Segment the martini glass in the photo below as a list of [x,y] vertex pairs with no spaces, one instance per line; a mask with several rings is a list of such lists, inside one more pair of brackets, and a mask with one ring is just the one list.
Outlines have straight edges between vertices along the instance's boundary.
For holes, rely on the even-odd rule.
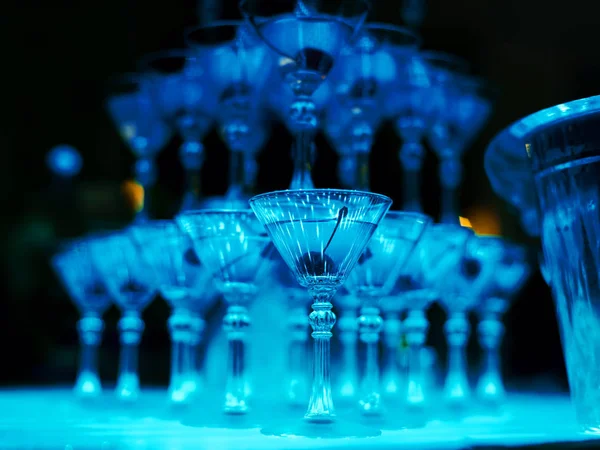
[[166,146],[172,135],[172,129],[162,119],[156,107],[146,82],[147,74],[128,74],[114,79],[109,85],[109,90],[106,102],[106,107],[122,138],[127,144],[136,157],[134,169],[136,181],[144,188],[144,200],[136,214],[136,220],[145,220],[149,217],[147,212],[149,203],[148,190],[154,185],[156,178],[155,158],[159,151]]
[[446,278],[438,280],[442,305],[448,314],[444,328],[448,345],[448,369],[444,389],[444,395],[447,405],[452,408],[463,409],[468,405],[471,395],[467,372],[466,346],[471,330],[467,315],[470,311],[477,308],[485,293],[490,287],[502,253],[501,243],[495,237],[474,235],[467,242],[462,260]]
[[392,76],[388,77],[382,88],[386,94],[384,103],[385,113],[393,122],[397,135],[403,140],[398,155],[403,171],[403,210],[422,212],[421,193],[421,173],[425,155],[423,140],[429,128],[432,103],[430,88],[431,82],[427,67],[421,52],[417,52],[418,38],[405,29],[400,29],[394,35],[394,39],[385,47],[390,61],[389,65]]
[[204,160],[204,149],[202,141],[214,123],[212,113],[217,108],[217,97],[207,84],[205,69],[190,50],[176,49],[152,54],[144,58],[140,64],[150,75],[149,80],[149,88],[156,104],[158,112],[166,123],[179,132],[183,140],[180,150],[180,159],[185,170],[187,189],[181,208],[183,210],[198,208],[201,186],[200,173]]
[[303,421],[295,426],[288,424],[263,429],[263,433],[279,435],[304,435],[316,437],[356,436],[378,435],[378,431],[344,424],[336,420],[332,398],[330,379],[330,346],[331,330],[336,321],[331,302],[336,292],[344,283],[391,204],[391,200],[385,196],[357,191],[331,190],[290,190],[263,194],[251,199],[250,204],[259,219],[265,226],[274,245],[301,285],[306,288],[313,299],[312,312],[309,316],[309,322],[313,330],[314,348],[313,386],[308,408]]
[[462,181],[462,156],[489,118],[491,111],[492,89],[484,81],[467,74],[468,68],[467,63],[454,56],[441,53],[429,52],[422,55],[427,64],[432,86],[431,94],[433,107],[431,118],[432,123],[427,137],[430,144],[439,159],[439,174],[442,186],[442,204],[441,221],[447,223],[458,223],[459,213],[458,198],[458,190]]
[[295,140],[293,188],[313,188],[310,173],[312,145],[314,136],[319,127],[312,95],[327,78],[335,63],[337,55],[351,40],[364,21],[368,11],[368,3],[364,0],[343,0],[336,2],[323,2],[315,0],[284,0],[273,3],[269,3],[252,0],[241,0],[240,10],[248,22],[277,58],[276,69],[284,82],[294,94],[289,109]]
[[117,397],[122,401],[129,402],[137,400],[140,392],[138,368],[138,350],[144,328],[144,323],[141,317],[141,313],[154,297],[156,292],[156,281],[153,276],[153,270],[141,255],[140,250],[135,244],[128,232],[115,232],[106,235],[95,237],[90,241],[90,248],[93,259],[100,271],[111,296],[122,312],[122,316],[118,324],[121,346],[120,362],[116,390]]
[[489,404],[494,405],[500,404],[505,399],[505,391],[500,368],[500,347],[505,328],[502,323],[502,316],[508,308],[511,301],[527,279],[530,272],[525,249],[507,241],[502,241],[503,251],[495,269],[495,274],[490,287],[479,307],[478,314],[480,319],[477,330],[480,345],[484,352],[484,369],[479,378],[476,391],[480,399]]
[[248,25],[241,21],[218,21],[190,30],[186,35],[186,41],[206,71],[206,81],[218,99],[218,104],[213,113],[220,133],[230,152],[230,186],[226,197],[234,197],[248,201],[249,195],[243,190],[246,185],[244,181],[245,161],[250,158],[254,159],[257,140],[265,141],[255,134],[263,132],[263,98],[262,94],[269,76],[271,59],[268,50],[262,41]]
[[440,279],[454,276],[454,273],[460,265],[465,252],[467,242],[473,235],[472,229],[450,224],[437,224],[427,229],[417,248],[407,264],[407,271],[399,278],[404,280],[403,286],[404,290],[400,293],[401,303],[407,305],[407,315],[403,323],[408,349],[408,375],[405,402],[410,411],[417,412],[423,412],[427,404],[428,399],[421,360],[429,326],[426,314],[427,307],[441,295],[440,288]]
[[383,23],[371,23],[363,26],[357,34],[350,47],[346,47],[339,55],[335,67],[330,76],[330,82],[340,106],[332,104],[324,130],[334,128],[338,135],[347,136],[349,150],[355,157],[354,170],[358,173],[354,176],[358,183],[354,188],[368,190],[368,162],[374,136],[380,123],[384,118],[383,109],[385,97],[389,92],[389,86],[400,74],[400,69],[394,65],[393,53],[404,53],[408,56],[414,54],[420,42],[418,37],[406,29]]
[[379,375],[379,334],[383,325],[378,302],[391,291],[405,263],[414,249],[431,219],[423,214],[392,211],[388,213],[381,222],[350,276],[348,286],[361,300],[362,306],[358,322],[359,326],[360,340],[366,345],[366,349],[359,407],[361,414],[381,419],[383,412]]
[[217,290],[222,294],[228,306],[223,322],[229,345],[228,368],[225,390],[225,400],[222,409],[231,425],[239,422],[231,422],[233,416],[246,416],[250,408],[248,394],[250,390],[246,372],[247,330],[251,323],[248,311],[248,307],[258,294],[258,290],[261,268],[269,253],[269,241],[264,228],[250,210],[199,210],[184,212],[177,217],[177,221],[184,231],[190,235],[199,258],[203,265],[211,270]]
[[81,238],[65,244],[59,253],[53,256],[51,264],[80,312],[81,317],[77,325],[81,348],[80,367],[74,388],[75,394],[82,398],[94,398],[99,396],[102,391],[98,370],[98,348],[101,342],[104,323],[102,316],[111,303],[111,299],[100,275],[91,258],[88,238]]
[[212,274],[206,267],[202,266],[192,247],[192,242],[189,236],[181,230],[173,220],[151,221],[130,227],[134,241],[138,244],[142,255],[153,269],[153,275],[157,281],[160,294],[168,303],[172,309],[168,323],[171,341],[171,373],[169,389],[169,399],[172,404],[188,403],[198,389],[194,363],[194,352],[199,342],[196,341],[203,324],[195,321],[201,320],[201,314],[209,305],[214,296]]

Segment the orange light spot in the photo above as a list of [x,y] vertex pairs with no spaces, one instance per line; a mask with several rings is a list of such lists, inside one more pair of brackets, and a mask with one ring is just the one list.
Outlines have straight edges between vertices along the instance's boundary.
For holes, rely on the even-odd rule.
[[471,222],[468,218],[459,216],[459,222],[462,227],[471,228],[471,229],[473,228]]
[[502,232],[501,228],[500,219],[495,211],[485,208],[474,208],[469,215],[472,222],[472,227],[475,232],[480,235],[501,236]]
[[144,205],[144,187],[136,181],[131,180],[127,180],[122,183],[121,190],[129,206],[136,212],[141,211]]

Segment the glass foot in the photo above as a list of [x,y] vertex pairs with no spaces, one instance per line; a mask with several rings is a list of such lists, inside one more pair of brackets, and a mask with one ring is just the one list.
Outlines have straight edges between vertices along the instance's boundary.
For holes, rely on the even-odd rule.
[[316,422],[302,418],[285,422],[271,424],[260,430],[262,434],[270,436],[291,437],[291,436],[321,439],[352,438],[363,438],[376,437],[381,435],[381,430],[373,426],[364,425],[357,421],[338,419],[336,416],[335,420],[326,422],[322,421]]
[[216,404],[208,407],[204,404],[202,405],[195,405],[186,413],[181,416],[180,422],[185,426],[200,428],[218,428],[241,429],[249,429],[262,427],[263,423],[260,416],[255,408],[250,409],[246,414],[233,414],[225,413],[222,404]]

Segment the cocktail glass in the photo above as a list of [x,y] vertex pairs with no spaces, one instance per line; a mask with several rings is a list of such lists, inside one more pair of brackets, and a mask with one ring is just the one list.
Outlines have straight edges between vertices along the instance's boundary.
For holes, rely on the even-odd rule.
[[142,255],[151,267],[161,295],[168,303],[172,309],[168,324],[171,341],[171,368],[169,390],[169,399],[172,404],[186,404],[200,388],[199,381],[194,364],[198,336],[203,327],[202,318],[202,314],[210,305],[215,296],[213,284],[212,274],[206,267],[202,266],[192,247],[192,240],[173,220],[149,221],[143,224],[133,225],[130,229],[133,239],[139,247]]
[[217,106],[213,113],[219,131],[230,152],[230,182],[226,197],[233,197],[248,200],[251,194],[243,189],[248,186],[245,182],[246,161],[250,159],[255,160],[259,147],[265,140],[264,94],[265,85],[270,73],[272,59],[267,48],[251,27],[241,21],[217,21],[189,30],[186,34],[186,42],[205,70],[207,84],[217,97]]
[[101,276],[92,260],[88,238],[80,238],[64,244],[59,252],[52,259],[52,265],[68,293],[80,312],[81,317],[77,324],[81,351],[79,370],[74,388],[75,394],[83,398],[94,398],[99,396],[102,391],[101,383],[98,371],[98,349],[101,343],[102,334],[104,327],[102,316],[111,303],[111,299]]
[[335,99],[328,109],[324,126],[326,132],[335,143],[346,136],[348,151],[355,159],[353,166],[357,185],[352,188],[369,190],[369,170],[368,161],[375,133],[384,117],[383,111],[386,101],[385,97],[390,94],[388,88],[397,75],[394,70],[392,51],[396,53],[414,54],[420,42],[417,36],[406,29],[383,23],[371,23],[363,26],[358,32],[351,46],[346,47],[339,55],[334,69],[328,81],[332,86]]
[[422,212],[421,191],[421,172],[426,152],[423,141],[430,126],[431,109],[433,108],[430,88],[431,84],[430,75],[421,52],[416,51],[419,41],[418,37],[407,30],[401,29],[394,34],[395,38],[385,47],[389,60],[389,74],[382,88],[386,94],[383,102],[385,115],[393,122],[397,134],[402,140],[398,155],[403,171],[403,210]]
[[482,80],[469,75],[467,63],[452,55],[434,52],[422,53],[431,82],[431,125],[427,138],[432,148],[439,158],[439,175],[442,187],[441,221],[445,223],[458,223],[459,217],[458,190],[462,181],[462,156],[489,118],[492,108],[493,91],[490,85]]
[[286,424],[263,429],[263,433],[279,435],[304,435],[316,437],[363,436],[378,434],[377,430],[364,429],[353,425],[347,426],[336,420],[332,398],[330,379],[330,345],[331,331],[336,319],[331,309],[333,296],[347,278],[391,204],[391,200],[385,196],[357,191],[331,190],[290,190],[263,194],[251,199],[250,204],[260,221],[264,224],[273,243],[302,286],[306,288],[313,299],[312,312],[308,319],[313,330],[314,346],[313,387],[307,411],[302,422],[297,424]]
[[360,340],[365,344],[365,357],[359,404],[361,414],[381,419],[384,411],[381,399],[379,356],[379,334],[383,326],[383,321],[380,315],[379,303],[392,289],[404,265],[415,248],[424,231],[431,221],[429,217],[418,213],[398,212],[388,212],[377,228],[373,236],[350,276],[347,287],[360,298],[362,306],[358,320]]
[[289,107],[289,116],[292,120],[295,139],[295,145],[293,187],[305,189],[313,187],[310,175],[312,145],[314,136],[319,126],[312,96],[327,78],[339,53],[351,40],[364,21],[368,11],[368,3],[364,0],[343,0],[336,2],[322,2],[315,0],[284,0],[273,3],[267,3],[254,0],[241,0],[240,9],[244,17],[277,58],[276,69],[284,83],[288,85],[294,96]]
[[136,181],[144,188],[144,199],[136,213],[136,220],[146,220],[148,216],[149,197],[148,192],[156,180],[155,158],[159,151],[164,148],[172,136],[172,129],[163,121],[146,82],[148,76],[144,73],[139,74],[130,74],[115,78],[109,83],[106,104],[106,109],[118,129],[119,133],[136,157],[134,169]]
[[117,397],[123,401],[129,402],[137,400],[140,392],[140,387],[138,369],[138,350],[144,328],[144,323],[141,317],[142,310],[148,305],[155,295],[157,287],[152,268],[141,255],[140,250],[126,230],[93,237],[90,241],[90,248],[93,259],[99,270],[113,300],[122,312],[122,316],[118,323],[121,346],[120,362],[116,390]]
[[441,296],[440,300],[448,315],[444,326],[448,347],[448,367],[444,389],[445,400],[451,408],[466,408],[471,397],[471,390],[469,386],[466,353],[466,346],[471,329],[467,314],[478,307],[483,298],[493,284],[495,272],[502,254],[501,240],[492,236],[472,236],[468,241],[461,261],[440,283],[439,289]]
[[229,345],[228,370],[225,388],[225,398],[222,410],[227,416],[246,415],[249,411],[249,382],[246,369],[247,329],[251,325],[248,306],[258,294],[261,267],[268,258],[269,240],[263,227],[251,210],[199,210],[181,213],[176,219],[183,230],[191,236],[197,255],[204,266],[210,269],[217,289],[223,296],[228,306],[223,322]]
[[488,404],[497,405],[505,399],[505,391],[500,368],[500,347],[504,331],[502,316],[508,309],[511,301],[528,278],[530,271],[526,253],[524,248],[510,242],[498,239],[498,246],[502,247],[502,251],[490,252],[489,258],[496,258],[494,276],[488,289],[478,308],[479,321],[477,330],[479,343],[484,352],[484,368],[479,377],[476,391],[479,398]]
[[[452,276],[453,272],[459,266],[464,254],[467,241],[473,234],[472,230],[457,225],[435,224],[427,228],[405,265],[392,290],[380,303],[385,315],[385,325],[391,322],[391,330],[385,329],[387,350],[390,354],[386,360],[394,362],[400,340],[398,334],[403,333],[407,348],[407,370],[402,401],[390,402],[407,409],[410,414],[397,423],[402,426],[420,424],[424,419],[430,396],[428,392],[422,362],[422,355],[429,328],[426,312],[429,305],[440,297],[439,288],[440,278]],[[392,380],[399,380],[399,373],[392,373],[389,366],[385,373]],[[406,318],[399,324],[399,315],[406,311]],[[397,371],[396,364],[390,364],[392,370]],[[390,396],[398,392],[387,391]]]
[[181,208],[183,210],[198,208],[201,188],[200,171],[204,161],[204,148],[202,142],[205,136],[213,125],[213,113],[217,106],[217,97],[208,84],[205,70],[192,51],[185,49],[176,49],[147,55],[140,63],[141,67],[149,74],[148,87],[157,106],[157,112],[161,115],[162,119],[181,135],[183,142],[180,148],[180,159],[185,170],[187,188]]

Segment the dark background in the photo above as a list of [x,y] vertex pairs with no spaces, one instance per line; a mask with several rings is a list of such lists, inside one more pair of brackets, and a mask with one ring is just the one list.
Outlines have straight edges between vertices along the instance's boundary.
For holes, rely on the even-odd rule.
[[[120,187],[130,177],[133,157],[119,137],[102,104],[105,82],[112,74],[134,70],[136,61],[147,52],[183,45],[183,28],[198,24],[200,13],[194,0],[161,3],[130,0],[91,2],[60,0],[5,2],[0,22],[0,40],[2,44],[0,146],[0,189],[5,220],[0,225],[2,244],[2,291],[0,299],[0,385],[70,383],[74,380],[77,360],[76,311],[49,268],[46,260],[61,238],[78,235],[95,228],[125,225],[130,215]],[[483,169],[483,152],[492,136],[518,118],[554,104],[597,94],[600,75],[600,47],[597,43],[600,4],[592,0],[563,2],[556,0],[429,0],[421,32],[425,47],[454,53],[469,60],[477,72],[502,89],[493,116],[467,155],[460,211],[478,227],[500,226],[503,236],[535,247],[538,243],[524,234],[510,208],[493,194]],[[537,270],[506,316],[507,334],[504,345],[504,366],[509,382],[522,384],[541,383],[551,387],[566,388],[566,377],[552,300]],[[168,376],[168,338],[165,321],[169,310],[163,302],[155,301],[143,314],[147,323],[140,360],[143,383],[166,384]],[[399,142],[390,126],[384,126],[373,149],[372,188],[400,200],[401,173],[396,154]],[[183,190],[182,172],[177,159],[177,138],[159,155],[159,180],[153,192],[153,214],[159,218],[174,213]],[[276,127],[272,138],[260,157],[259,192],[286,187],[292,170],[288,155],[291,139],[282,127]],[[47,151],[61,142],[75,146],[82,154],[85,166],[73,186],[62,187],[51,176],[44,162]],[[208,195],[221,195],[227,188],[227,151],[214,132],[205,141],[208,154],[203,173],[203,192]],[[106,314],[107,324],[101,356],[101,375],[106,380],[115,380],[118,343],[115,328],[118,312],[113,308]],[[321,136],[314,176],[317,187],[336,187],[335,172],[336,156]],[[439,190],[436,180],[436,160],[428,157],[423,190],[427,213],[437,215]],[[402,23],[399,1],[376,0],[370,20]],[[432,309],[431,343],[443,351],[441,309]],[[225,0],[218,18],[235,17],[236,1]],[[477,347],[472,344],[470,356],[477,360]]]

